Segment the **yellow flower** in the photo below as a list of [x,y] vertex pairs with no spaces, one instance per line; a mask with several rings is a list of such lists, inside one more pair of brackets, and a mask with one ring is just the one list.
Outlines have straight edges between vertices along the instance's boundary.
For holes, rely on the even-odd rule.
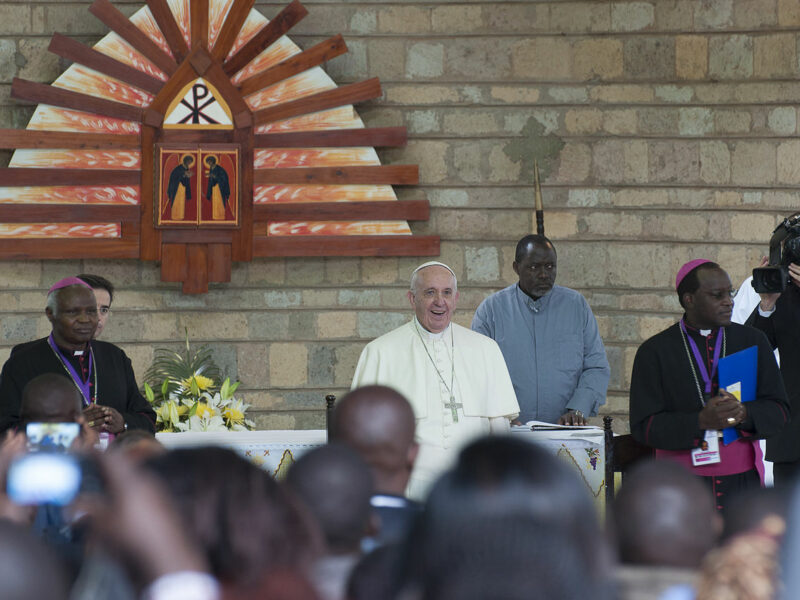
[[193,379],[199,390],[203,391],[207,389],[214,385],[213,379],[204,376],[199,374],[195,374],[181,381],[181,385],[186,389],[190,389],[192,385],[192,381]]
[[210,418],[216,415],[216,411],[210,406],[204,402],[198,402],[197,405],[196,416],[202,419],[202,418],[206,417]]
[[227,421],[238,424],[243,424],[245,417],[244,412],[240,406],[229,405],[224,409],[223,414],[224,417]]

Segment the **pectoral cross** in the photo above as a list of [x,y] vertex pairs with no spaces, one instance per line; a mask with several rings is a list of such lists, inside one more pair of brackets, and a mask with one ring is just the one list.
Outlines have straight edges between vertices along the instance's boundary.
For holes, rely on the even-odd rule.
[[463,404],[455,402],[455,398],[451,394],[450,398],[450,402],[444,404],[444,407],[451,409],[452,418],[455,423],[459,421],[458,417],[457,408],[463,408]]

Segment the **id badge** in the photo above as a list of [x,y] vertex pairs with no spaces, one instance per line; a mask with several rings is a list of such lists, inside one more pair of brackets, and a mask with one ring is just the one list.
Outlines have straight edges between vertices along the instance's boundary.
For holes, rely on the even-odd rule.
[[718,432],[715,430],[706,430],[700,447],[691,451],[692,464],[696,467],[722,462],[719,450],[719,443]]

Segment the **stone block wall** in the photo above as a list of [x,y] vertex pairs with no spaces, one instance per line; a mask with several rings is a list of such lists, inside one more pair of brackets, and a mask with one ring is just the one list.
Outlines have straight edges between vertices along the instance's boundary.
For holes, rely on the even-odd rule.
[[[532,229],[532,158],[538,156],[543,179],[547,231],[559,250],[559,283],[583,291],[595,311],[613,370],[605,413],[616,415],[618,428],[626,428],[628,387],[633,357],[639,342],[675,321],[680,311],[672,286],[678,265],[697,255],[715,259],[729,271],[736,287],[765,252],[774,224],[800,207],[800,142],[797,138],[799,0],[497,1],[307,0],[309,15],[290,35],[304,49],[338,32],[345,36],[350,52],[325,66],[339,84],[378,75],[384,85],[384,98],[357,108],[368,126],[405,125],[411,134],[408,147],[380,152],[384,163],[420,163],[421,185],[399,195],[426,195],[433,207],[430,222],[411,224],[415,232],[442,235],[442,257],[459,275],[461,296],[456,321],[467,325],[477,304],[490,293],[514,281],[511,263],[515,241]],[[0,359],[5,359],[12,344],[46,333],[43,290],[56,278],[81,271],[100,272],[120,285],[112,321],[104,337],[125,347],[140,374],[148,366],[154,346],[177,344],[187,328],[192,339],[212,344],[222,365],[239,380],[262,428],[321,427],[323,395],[346,391],[363,344],[409,318],[405,290],[410,272],[423,258],[315,258],[311,259],[263,259],[235,266],[231,284],[214,286],[206,296],[182,296],[177,285],[160,283],[156,264],[99,260],[0,263]],[[87,11],[89,2],[32,2],[0,4],[0,127],[24,127],[33,109],[8,98],[12,76],[51,82],[66,65],[44,51],[55,30],[91,44],[106,31]],[[270,19],[285,3],[258,1],[255,7]],[[143,3],[116,2],[129,15]]]

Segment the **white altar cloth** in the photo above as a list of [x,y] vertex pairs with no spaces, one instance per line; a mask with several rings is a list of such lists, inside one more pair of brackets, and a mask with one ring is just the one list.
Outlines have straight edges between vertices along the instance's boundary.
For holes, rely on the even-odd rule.
[[231,448],[267,471],[278,479],[283,478],[287,469],[305,452],[326,443],[327,435],[325,430],[273,430],[267,431],[223,432],[205,432],[157,433],[156,438],[168,448],[215,445]]
[[[325,430],[273,430],[269,431],[182,433],[157,433],[156,438],[168,448],[214,445],[218,445],[230,448],[257,464],[279,479],[283,477],[287,469],[305,452],[326,442],[327,436]],[[542,444],[577,470],[596,503],[604,502],[604,444],[603,429],[595,427],[561,430],[531,430],[529,426],[514,426],[511,431],[513,436],[522,436],[527,440]]]

